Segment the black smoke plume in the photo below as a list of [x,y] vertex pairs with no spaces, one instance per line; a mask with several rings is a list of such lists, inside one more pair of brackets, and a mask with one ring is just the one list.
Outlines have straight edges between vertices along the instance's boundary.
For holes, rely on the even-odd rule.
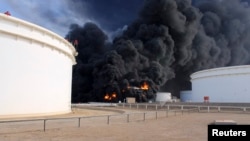
[[[219,67],[250,64],[250,9],[247,1],[233,0],[197,0],[193,1],[189,0],[146,0],[143,7],[138,15],[137,20],[130,24],[123,34],[115,38],[112,43],[108,42],[107,36],[99,27],[92,23],[87,23],[82,27],[78,25],[72,25],[69,32],[66,37],[72,42],[76,39],[80,42],[76,47],[79,54],[77,57],[77,64],[73,69],[72,96],[72,102],[103,101],[106,94],[117,93],[116,100],[122,100],[127,96],[134,96],[140,101],[147,101],[154,98],[157,91],[167,91],[178,97],[180,90],[184,90],[191,89],[190,80],[190,74],[196,71]],[[147,91],[139,88],[146,82],[149,86]]]

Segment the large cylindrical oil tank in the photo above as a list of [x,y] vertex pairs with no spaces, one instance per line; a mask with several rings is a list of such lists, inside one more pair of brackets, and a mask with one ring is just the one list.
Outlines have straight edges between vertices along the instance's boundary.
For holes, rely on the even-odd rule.
[[0,117],[23,116],[51,115],[71,112],[71,91],[72,71],[72,67],[75,63],[75,57],[77,53],[72,45],[62,37],[46,29],[36,25],[4,14],[0,14],[0,63],[1,67],[0,72]]
[[228,102],[245,103],[249,103],[250,101],[250,86],[249,88],[250,80],[250,65],[245,65],[241,66],[225,67],[220,68],[210,69],[201,71],[194,73],[191,76],[192,88],[192,101],[202,102],[205,98],[211,102]]

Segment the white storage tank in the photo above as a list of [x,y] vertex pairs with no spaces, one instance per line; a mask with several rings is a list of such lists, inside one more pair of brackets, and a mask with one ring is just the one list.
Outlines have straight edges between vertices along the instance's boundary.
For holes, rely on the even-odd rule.
[[180,94],[180,98],[181,102],[192,102],[192,91],[191,90],[187,90],[185,91],[181,91]]
[[156,95],[156,102],[170,102],[172,98],[171,95],[171,93],[167,92],[158,92]]
[[71,112],[71,91],[72,71],[72,67],[75,63],[75,56],[77,53],[72,45],[62,37],[46,29],[28,22],[4,14],[0,14],[0,40],[1,44],[0,49],[0,62],[1,66],[0,73],[0,117],[23,116],[31,116],[46,115],[66,113]]
[[203,102],[205,97],[210,101],[208,102],[224,102],[249,103],[250,101],[250,86],[249,88],[250,80],[250,65],[245,65],[241,66],[225,67],[220,68],[210,69],[194,73],[191,75],[192,89],[192,101],[201,102]]

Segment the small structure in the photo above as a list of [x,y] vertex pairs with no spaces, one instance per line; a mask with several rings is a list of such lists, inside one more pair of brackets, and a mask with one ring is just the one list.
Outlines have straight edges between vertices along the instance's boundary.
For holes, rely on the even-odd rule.
[[204,103],[209,103],[209,96],[204,96]]
[[133,97],[127,97],[126,100],[127,103],[135,103],[135,98]]

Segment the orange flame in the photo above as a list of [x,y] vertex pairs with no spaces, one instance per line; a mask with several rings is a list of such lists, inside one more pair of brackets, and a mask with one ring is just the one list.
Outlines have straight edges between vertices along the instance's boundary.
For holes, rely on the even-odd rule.
[[145,82],[144,81],[140,88],[143,90],[148,90],[149,89],[149,85]]
[[104,100],[112,101],[111,100],[116,98],[117,96],[117,95],[114,91],[111,95],[107,93],[104,97]]
[[109,100],[110,98],[110,97],[107,93],[104,97],[105,100]]
[[116,98],[116,93],[112,93],[112,98]]

